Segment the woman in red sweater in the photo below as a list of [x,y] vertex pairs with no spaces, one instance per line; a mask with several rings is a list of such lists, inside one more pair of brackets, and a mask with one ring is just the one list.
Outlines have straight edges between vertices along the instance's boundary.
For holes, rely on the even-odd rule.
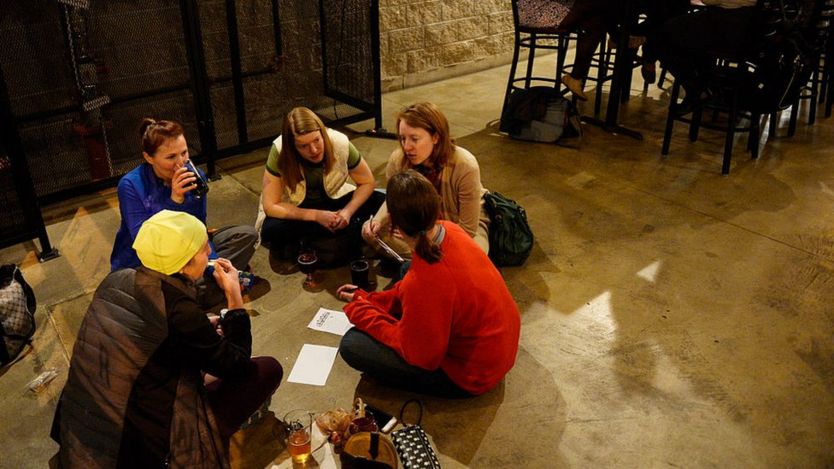
[[341,286],[337,291],[340,297],[349,302],[344,310],[355,327],[346,333],[340,344],[340,355],[352,367],[391,385],[424,393],[449,397],[463,397],[481,394],[493,388],[514,365],[520,333],[520,313],[500,274],[483,251],[463,229],[451,222],[438,220],[440,201],[437,192],[428,180],[415,171],[409,170],[391,177],[387,187],[387,200],[393,235],[408,244],[414,251],[411,267],[403,279],[386,292],[368,293],[349,284]]

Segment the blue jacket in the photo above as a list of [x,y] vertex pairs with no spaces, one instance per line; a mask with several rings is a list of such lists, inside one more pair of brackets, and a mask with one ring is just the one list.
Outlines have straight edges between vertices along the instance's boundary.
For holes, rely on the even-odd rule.
[[[139,229],[144,221],[163,209],[185,212],[194,216],[206,224],[207,200],[205,196],[200,199],[193,196],[192,192],[185,193],[185,201],[181,204],[175,203],[171,198],[171,188],[167,186],[155,174],[152,166],[146,163],[142,164],[123,176],[119,182],[117,192],[120,206],[121,224],[115,240],[111,256],[111,271],[123,268],[135,268],[140,266],[141,262],[132,246]],[[201,176],[206,177],[199,169]]]

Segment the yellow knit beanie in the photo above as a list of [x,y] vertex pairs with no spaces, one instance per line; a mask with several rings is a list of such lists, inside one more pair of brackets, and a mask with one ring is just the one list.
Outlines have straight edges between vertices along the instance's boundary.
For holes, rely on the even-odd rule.
[[144,266],[152,270],[168,275],[178,272],[204,247],[208,239],[205,225],[195,217],[185,212],[162,210],[151,217],[142,224],[133,243],[133,247]]

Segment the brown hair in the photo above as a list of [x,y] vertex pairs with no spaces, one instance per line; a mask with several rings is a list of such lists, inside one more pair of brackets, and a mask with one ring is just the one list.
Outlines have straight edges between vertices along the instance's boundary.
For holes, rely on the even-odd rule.
[[416,171],[410,169],[403,172],[396,174],[388,181],[387,188],[386,203],[390,214],[392,226],[397,228],[407,235],[418,239],[414,251],[430,264],[434,263],[440,260],[442,253],[440,246],[433,243],[427,234],[436,223],[440,212],[440,197],[431,182]]
[[[448,120],[435,104],[428,102],[420,102],[409,106],[398,113],[396,121],[396,128],[399,132],[400,122],[404,122],[409,126],[424,129],[432,136],[438,136],[438,142],[434,146],[428,161],[435,167],[444,167],[455,150],[454,140],[450,136]],[[407,160],[403,158],[403,168],[411,167]]]
[[159,147],[165,143],[168,139],[175,138],[184,135],[184,129],[182,125],[176,121],[166,120],[157,120],[150,117],[146,117],[142,119],[139,129],[140,143],[143,151],[153,157]]
[[319,117],[312,111],[305,107],[296,107],[284,116],[282,127],[282,146],[278,158],[278,169],[284,183],[291,192],[295,190],[296,185],[302,180],[300,164],[303,158],[296,149],[296,137],[320,130],[324,146],[324,155],[323,159],[325,176],[332,169],[334,162],[334,152],[332,143],[329,137],[325,126]]

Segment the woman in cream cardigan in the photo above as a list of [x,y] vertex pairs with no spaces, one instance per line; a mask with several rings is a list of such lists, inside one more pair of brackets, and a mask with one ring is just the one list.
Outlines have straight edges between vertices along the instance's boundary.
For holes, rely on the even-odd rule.
[[[400,147],[390,156],[386,169],[386,178],[409,169],[414,169],[426,177],[436,189],[441,198],[440,218],[456,223],[473,238],[477,245],[487,253],[489,249],[488,230],[489,218],[484,208],[483,197],[486,191],[481,182],[478,162],[470,152],[454,143],[450,135],[448,120],[435,104],[424,102],[411,105],[397,115],[397,125]],[[372,245],[376,245],[374,238],[377,234],[401,255],[410,258],[411,250],[407,245],[390,235],[390,216],[384,203],[376,216],[363,226],[363,238]]]

